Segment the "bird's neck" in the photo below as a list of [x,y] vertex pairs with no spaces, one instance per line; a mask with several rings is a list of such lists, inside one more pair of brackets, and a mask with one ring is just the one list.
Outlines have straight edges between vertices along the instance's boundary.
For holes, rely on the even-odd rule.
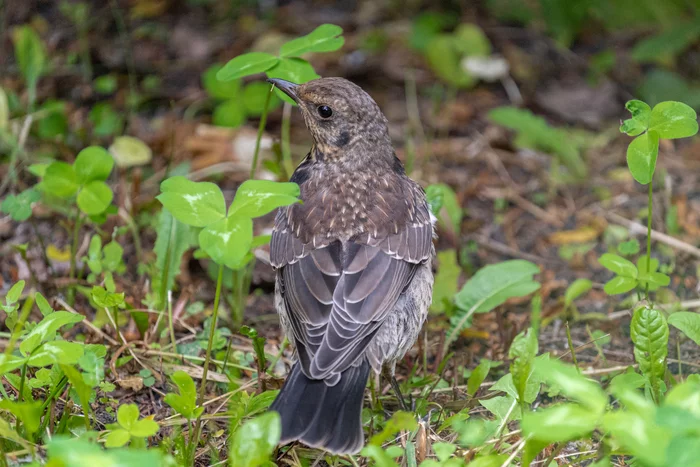
[[394,163],[394,150],[390,142],[379,141],[375,142],[361,139],[356,139],[341,147],[335,145],[322,142],[315,142],[310,152],[310,158],[317,163],[337,166],[338,171],[382,171],[392,168]]

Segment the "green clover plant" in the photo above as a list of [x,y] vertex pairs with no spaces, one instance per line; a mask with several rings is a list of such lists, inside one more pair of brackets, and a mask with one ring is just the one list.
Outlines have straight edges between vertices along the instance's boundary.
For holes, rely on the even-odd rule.
[[[604,291],[609,294],[623,294],[636,289],[642,291],[646,303],[635,307],[631,324],[631,337],[634,344],[634,354],[641,371],[648,396],[659,404],[666,389],[665,381],[667,351],[670,321],[691,338],[700,338],[700,315],[684,313],[672,320],[656,307],[649,293],[669,285],[670,277],[659,270],[659,261],[651,256],[651,243],[653,208],[653,180],[659,153],[659,139],[674,139],[690,137],[699,132],[696,112],[689,106],[680,102],[668,101],[659,103],[652,108],[644,102],[637,100],[627,102],[626,107],[632,117],[624,121],[620,128],[621,132],[634,137],[627,150],[627,165],[634,179],[642,185],[648,185],[647,231],[646,254],[638,259],[636,264],[616,254],[605,253],[598,262],[616,275],[605,284]],[[628,252],[633,253],[636,249],[631,245]]]
[[[291,40],[282,45],[277,56],[262,52],[252,52],[240,55],[231,60],[216,72],[216,78],[223,82],[229,82],[260,73],[265,73],[268,78],[278,78],[287,80],[298,84],[302,84],[319,77],[310,63],[299,57],[311,53],[331,52],[339,49],[344,45],[343,31],[341,27],[331,24],[323,24],[305,36]],[[282,129],[282,153],[285,169],[288,177],[292,175],[293,169],[289,140],[290,122],[290,112],[286,111],[283,116]],[[257,165],[260,143],[271,101],[272,93],[268,92],[260,113],[261,117],[251,171],[250,179],[254,178]],[[259,105],[262,87],[256,84],[255,91],[248,91],[253,95],[248,98]],[[287,104],[296,105],[291,98],[276,89],[277,95]],[[231,85],[233,89],[237,85]]]
[[[202,380],[206,379],[217,327],[218,311],[223,280],[224,267],[236,270],[248,264],[253,257],[252,248],[269,241],[269,237],[259,238],[254,237],[252,219],[267,214],[277,208],[298,202],[299,188],[295,183],[279,183],[261,180],[248,180],[239,187],[233,200],[227,210],[223,193],[217,185],[207,182],[193,182],[182,176],[176,176],[164,181],[161,185],[161,194],[156,197],[178,222],[202,229],[197,237],[200,249],[219,266],[217,277],[214,307],[211,320]],[[205,384],[201,384],[199,393],[198,404],[203,402]],[[198,417],[196,433],[200,431],[202,417]],[[199,436],[194,436],[195,443]]]
[[145,439],[156,434],[160,428],[157,422],[153,421],[152,416],[139,419],[139,410],[137,404],[124,404],[119,407],[117,414],[117,424],[107,425],[112,430],[105,439],[105,446],[109,448],[116,448],[124,446],[131,441],[131,446],[137,448],[146,448]]

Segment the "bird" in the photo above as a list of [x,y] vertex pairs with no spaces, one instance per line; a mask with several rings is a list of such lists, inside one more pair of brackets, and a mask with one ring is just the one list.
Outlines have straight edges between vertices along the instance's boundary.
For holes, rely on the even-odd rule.
[[351,81],[337,77],[323,77],[299,85],[279,78],[267,80],[297,103],[313,141],[311,149],[289,179],[300,187],[300,203],[281,208],[276,215],[270,243],[270,262],[276,272],[275,303],[283,330],[295,349],[296,361],[270,409],[279,413],[281,422],[280,446],[295,441],[336,454],[355,454],[363,448],[362,409],[365,389],[371,371],[389,375],[402,407],[406,407],[394,375],[396,364],[414,344],[426,319],[432,296],[435,219],[420,185],[407,176],[403,165],[396,155],[389,135],[387,119],[371,96]]

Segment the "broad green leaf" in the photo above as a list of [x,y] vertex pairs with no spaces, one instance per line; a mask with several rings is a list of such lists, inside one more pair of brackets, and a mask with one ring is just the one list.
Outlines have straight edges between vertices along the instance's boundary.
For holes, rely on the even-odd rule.
[[176,219],[185,224],[197,227],[203,227],[225,218],[226,214],[226,206],[223,194],[217,185],[207,182],[193,182],[182,176],[174,176],[161,183],[161,194],[156,197],[172,214]]
[[54,312],[54,310],[46,299],[41,293],[37,292],[35,295],[35,299],[38,307],[44,317]]
[[618,245],[618,250],[621,254],[626,256],[635,255],[640,252],[640,247],[639,242],[635,239],[628,240],[630,241],[623,242]]
[[[283,79],[298,84],[302,84],[321,77],[315,71],[312,65],[306,61],[300,58],[282,58],[275,66],[267,71],[267,77]],[[277,88],[275,90],[276,95],[289,104],[297,105],[292,99]]]
[[638,274],[637,267],[630,261],[617,255],[606,253],[599,258],[600,264],[609,270],[621,276],[633,278],[636,278]]
[[309,52],[326,52],[335,51],[341,48],[344,44],[343,29],[339,26],[332,24],[324,24],[319,26],[310,33],[305,36],[294,39],[282,45],[280,49],[280,57],[296,57]]
[[493,414],[499,422],[502,422],[507,416],[509,421],[512,420],[520,420],[522,417],[522,411],[515,398],[510,395],[502,396],[479,400],[479,404],[483,406]]
[[656,62],[663,65],[672,63],[674,57],[682,52],[697,40],[700,35],[700,24],[697,20],[685,23],[680,21],[674,22],[673,26],[660,33],[640,41],[636,43],[631,53],[631,57],[636,61],[641,63]]
[[592,287],[592,282],[588,279],[577,279],[568,287],[565,293],[565,306],[568,307],[579,297],[589,291]]
[[107,450],[102,449],[99,444],[87,441],[84,437],[76,438],[61,435],[52,437],[48,444],[48,465],[52,466],[89,467],[99,466],[104,467],[125,467],[136,466],[163,467],[173,465],[164,459],[162,451],[155,449],[111,448]]
[[295,183],[288,182],[284,183],[262,180],[247,180],[240,186],[236,192],[235,197],[229,209],[229,216],[256,218],[262,216],[281,206],[285,206],[299,202],[298,197],[300,193],[299,186]]
[[8,399],[0,400],[0,409],[8,410],[14,415],[21,420],[24,428],[30,433],[36,433],[40,426],[43,413],[41,407],[42,403],[40,401],[32,402],[16,402]]
[[10,372],[22,366],[26,362],[26,358],[21,358],[11,355],[7,357],[4,353],[0,355],[0,373],[5,374]]
[[89,146],[79,152],[73,165],[79,184],[84,185],[96,180],[104,181],[108,178],[114,165],[114,161],[111,155],[104,148],[97,146]]
[[131,436],[143,438],[149,437],[155,435],[159,431],[160,427],[158,423],[153,420],[149,417],[147,417],[137,421],[133,424],[129,431]]
[[235,433],[231,445],[229,456],[231,463],[231,467],[256,467],[262,465],[268,461],[276,446],[280,439],[281,433],[281,424],[278,412],[267,412],[248,421],[239,429]]
[[657,133],[660,138],[671,139],[689,137],[695,135],[698,131],[698,125],[696,112],[689,106],[681,102],[667,101],[658,104],[652,109],[649,130]]
[[657,271],[660,265],[659,260],[655,258],[651,258],[647,265],[647,260],[646,256],[641,256],[637,261],[637,270],[641,273],[646,273],[647,271],[652,273]]
[[42,185],[44,191],[61,198],[69,198],[74,195],[78,191],[79,187],[77,176],[72,166],[63,162],[53,162],[47,167],[43,178]]
[[668,275],[658,272],[653,272],[649,274],[643,273],[645,272],[641,272],[637,279],[640,285],[644,286],[648,285],[650,291],[654,291],[661,287],[667,287],[670,283],[670,278]]
[[252,244],[253,234],[253,224],[250,218],[240,216],[230,216],[206,226],[199,234],[199,242],[200,246],[209,256],[212,260],[218,264],[222,264],[232,269],[237,269],[241,267],[241,262],[249,251]]
[[631,100],[626,103],[625,107],[632,115],[632,119],[625,120],[620,128],[620,131],[629,135],[630,136],[636,136],[647,130],[649,126],[649,121],[651,114],[651,107],[643,101],[637,100]]
[[603,412],[607,404],[608,398],[601,388],[599,384],[588,379],[580,374],[573,366],[569,366],[556,360],[538,360],[535,365],[536,371],[543,380],[557,388],[565,395],[585,406],[591,411],[599,414]]
[[[439,183],[428,186],[428,192],[430,193],[434,203],[439,203],[439,208],[437,204],[430,206],[436,208],[432,211],[442,226],[447,225],[449,229],[456,233],[460,232],[463,215],[463,211],[461,206],[453,189],[449,186],[443,183]],[[439,215],[443,207],[450,222],[443,222],[443,216]]]
[[[243,105],[247,114],[256,117],[261,115],[264,109],[265,101],[266,101],[271,90],[270,86],[268,83],[260,81],[255,81],[246,85],[243,90],[242,99]],[[273,94],[268,105],[268,112],[273,111],[281,105],[281,101],[276,94]]]
[[488,118],[495,123],[517,131],[514,143],[518,148],[527,148],[542,151],[557,157],[574,177],[582,179],[587,175],[588,171],[587,165],[581,156],[581,150],[587,138],[574,138],[571,131],[551,127],[544,118],[536,115],[530,111],[510,106],[504,106],[489,111]]
[[125,445],[130,441],[131,435],[127,430],[123,429],[115,429],[110,432],[105,439],[105,447],[110,448],[114,448],[121,447]]
[[632,278],[620,276],[616,276],[605,284],[604,289],[605,293],[609,295],[614,295],[619,294],[626,293],[634,289],[637,285],[637,280]]
[[[379,446],[370,444],[361,449],[360,455],[373,460],[373,465],[377,467],[399,467],[399,464],[392,457],[388,451],[383,449]],[[425,462],[421,464],[422,466]]]
[[5,296],[5,300],[8,305],[10,305],[18,302],[24,289],[25,284],[25,280],[20,280],[12,286]]
[[128,431],[130,430],[137,421],[140,415],[138,407],[136,404],[124,404],[120,405],[117,413],[117,420],[120,426]]
[[250,52],[236,57],[228,62],[222,69],[217,72],[216,78],[221,81],[227,81],[241,78],[247,76],[267,71],[278,63],[279,58],[267,53],[257,52]]
[[401,431],[410,431],[416,429],[418,425],[414,415],[407,412],[399,411],[394,413],[390,419],[386,423],[382,431],[376,434],[369,440],[368,444],[372,445],[381,446],[389,440],[394,438],[395,435]]
[[179,394],[170,393],[166,394],[164,401],[184,417],[190,420],[198,417],[204,409],[201,408],[196,410],[196,399],[197,395],[195,385],[191,377],[185,371],[178,371],[171,375],[171,380],[178,386]]
[[87,183],[79,192],[77,198],[77,204],[81,211],[89,215],[97,215],[105,211],[109,206],[113,199],[113,193],[110,187],[105,182],[96,180]]
[[667,449],[667,465],[677,466],[700,467],[700,446],[699,437],[697,433],[700,429],[697,425],[693,434],[680,434],[671,440]]
[[629,367],[626,372],[618,375],[613,378],[610,385],[611,389],[617,386],[627,388],[633,389],[637,389],[643,387],[645,383],[644,377],[638,373],[631,367]]
[[84,344],[78,342],[62,341],[47,342],[40,346],[37,350],[33,351],[31,355],[27,360],[28,366],[41,367],[48,366],[55,363],[68,364],[76,364],[84,354]]
[[175,279],[181,272],[183,254],[191,247],[197,245],[197,236],[194,228],[178,221],[174,218],[167,208],[163,208],[160,214],[158,224],[156,242],[153,250],[156,255],[156,272],[152,277],[153,285],[152,289],[157,295],[157,301],[156,308],[161,309],[165,303],[167,290],[173,290],[175,283]]
[[83,320],[84,316],[64,311],[57,311],[47,316],[28,333],[20,345],[20,351],[26,356],[32,353],[41,343],[53,339],[57,331],[63,326],[79,322]]
[[664,400],[664,406],[676,407],[694,415],[696,418],[700,418],[700,381],[694,381],[689,378],[686,382],[676,385],[669,391]]
[[486,359],[482,359],[476,368],[472,372],[468,380],[467,385],[467,394],[470,396],[474,396],[488,375],[489,372],[492,365],[491,361]]
[[93,286],[91,293],[91,297],[97,306],[109,308],[114,307],[121,305],[124,301],[125,295],[124,293],[116,293],[108,292],[105,288],[97,286]]
[[46,70],[46,53],[44,45],[37,33],[29,26],[19,26],[13,32],[13,40],[15,48],[15,56],[21,71],[29,87],[35,86],[39,78]]
[[666,369],[667,350],[669,334],[668,325],[662,313],[652,308],[642,306],[635,309],[630,326],[630,333],[634,346],[634,355],[642,373],[650,380],[653,390],[658,392],[663,381]]
[[104,94],[111,94],[115,92],[118,88],[118,79],[114,73],[103,75],[98,77],[93,80],[93,86],[95,90],[99,93]]
[[16,221],[22,222],[28,219],[32,214],[32,205],[41,199],[41,195],[40,192],[33,188],[29,188],[16,195],[7,195],[0,206],[1,211],[8,214]]
[[457,256],[454,249],[449,249],[437,253],[439,267],[438,268],[433,289],[431,311],[437,313],[444,313],[447,309],[457,291],[459,278],[461,273],[461,269],[457,262]]
[[118,167],[124,168],[138,166],[148,164],[152,159],[152,151],[149,146],[139,139],[131,136],[117,136],[109,147],[108,150],[114,159]]
[[638,458],[645,466],[666,467],[666,449],[669,443],[669,436],[667,432],[651,423],[640,415],[631,412],[621,411],[607,412],[603,418],[603,428],[612,435],[616,442],[623,447],[625,452]]
[[550,444],[548,441],[543,441],[535,439],[526,439],[525,446],[522,458],[522,466],[530,466],[532,462],[539,454],[542,450]]
[[123,118],[113,107],[109,102],[99,102],[91,108],[88,118],[93,126],[93,133],[97,136],[110,136],[120,132],[123,124]]
[[246,122],[246,114],[244,106],[240,99],[229,99],[217,105],[214,110],[212,117],[212,123],[217,126],[229,128],[236,128],[242,125]]
[[239,97],[241,89],[241,81],[237,79],[225,80],[221,80],[216,76],[223,67],[223,64],[215,64],[208,68],[202,75],[202,84],[209,96],[216,99],[225,100],[237,98]]
[[451,443],[440,442],[432,444],[432,448],[438,458],[441,462],[445,462],[452,457],[452,455],[456,450],[457,447]]
[[60,363],[58,364],[70,383],[76,391],[80,400],[80,404],[84,411],[86,417],[90,407],[90,397],[93,391],[91,387],[86,384],[82,375],[74,366]]
[[455,303],[461,311],[451,320],[453,324],[446,338],[445,347],[449,346],[457,337],[474,313],[485,313],[502,304],[510,298],[526,296],[539,289],[540,284],[532,278],[540,272],[538,266],[525,260],[510,260],[500,263],[487,266],[479,270],[463,287],[455,297]]
[[658,156],[659,144],[659,137],[657,133],[653,131],[649,131],[638,136],[630,143],[627,149],[626,156],[628,167],[634,179],[641,184],[646,185],[652,181]]
[[437,218],[443,206],[444,197],[442,187],[438,184],[432,184],[425,188],[426,198],[428,203],[431,211],[433,215]]
[[517,335],[513,341],[509,350],[509,356],[512,360],[510,367],[510,372],[512,376],[512,380],[517,394],[517,399],[523,406],[526,402],[526,395],[528,384],[534,369],[534,364],[538,349],[538,343],[537,336],[533,329],[530,328]]
[[490,55],[492,50],[490,41],[478,25],[470,23],[460,24],[454,31],[455,43],[457,49],[462,55],[467,56],[486,57]]
[[681,331],[698,345],[700,345],[700,314],[696,313],[682,311],[673,313],[668,318],[668,323],[672,325]]
[[589,436],[596,428],[600,418],[600,414],[575,404],[562,404],[541,410],[524,414],[521,425],[524,434],[537,440],[550,443],[571,441],[582,437]]
[[425,57],[431,69],[440,79],[453,86],[460,88],[468,88],[472,87],[477,83],[477,79],[470,75],[462,68],[461,63],[462,56],[459,49],[459,40],[452,35],[448,34],[438,34],[431,39],[425,50]]

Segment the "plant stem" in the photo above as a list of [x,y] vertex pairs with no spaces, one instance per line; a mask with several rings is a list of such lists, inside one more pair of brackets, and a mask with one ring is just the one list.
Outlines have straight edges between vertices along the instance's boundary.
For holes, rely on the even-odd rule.
[[34,302],[33,294],[23,304],[21,313],[17,322],[13,330],[9,341],[4,352],[5,360],[6,362],[15,349],[15,346],[19,338],[23,328],[32,309]]
[[202,377],[202,383],[200,387],[198,401],[198,405],[203,404],[204,400],[205,389],[209,363],[210,363],[214,337],[217,325],[218,315],[218,311],[220,300],[223,278],[224,267],[222,263],[219,267],[216,286],[214,306],[210,326],[209,335]]
[[[23,395],[25,382],[27,369],[27,365],[26,363],[22,366],[21,371],[20,382],[18,390],[18,394],[17,399],[18,403],[20,403],[24,400]],[[20,419],[18,416],[16,420],[15,431],[19,432],[20,423]]]
[[[202,406],[204,399],[209,363],[210,363],[214,337],[216,329],[221,292],[223,280],[224,265],[220,263],[218,272],[213,312],[210,324],[210,330],[209,335],[200,388],[199,387],[198,401],[197,405]],[[190,440],[192,444],[192,452],[194,452],[200,436],[202,419],[203,412],[197,419],[196,423],[195,434]]]
[[292,106],[288,103],[284,102],[283,115],[281,131],[281,147],[284,167],[288,179],[291,178],[294,168],[291,154],[290,137],[290,127]]
[[266,125],[268,111],[271,98],[273,92],[274,86],[272,86],[266,98],[260,120],[256,139],[256,143],[249,178],[254,180],[257,167],[260,148],[262,136]]
[[169,326],[171,345],[174,352],[177,352],[176,344],[176,340],[174,331],[174,327],[172,307],[172,294],[168,292],[167,305],[169,322]]
[[[78,246],[78,242],[79,232],[81,224],[81,213],[78,209],[75,221],[73,233],[73,237],[71,247],[70,269],[69,276],[70,280],[75,279],[76,269],[76,258]],[[74,302],[75,294],[75,290],[71,284],[68,296],[68,303],[72,306]]]
[[579,368],[576,356],[575,349],[573,345],[570,329],[568,319],[566,322],[566,330],[567,340],[570,352],[571,352],[573,362],[575,367],[580,374],[580,368]]
[[[647,230],[646,261],[647,259],[646,268],[647,277],[650,273],[651,247],[652,221],[653,215],[653,181],[650,181],[648,191],[648,209]],[[649,283],[647,281],[645,291],[645,296],[648,301],[649,299]]]

